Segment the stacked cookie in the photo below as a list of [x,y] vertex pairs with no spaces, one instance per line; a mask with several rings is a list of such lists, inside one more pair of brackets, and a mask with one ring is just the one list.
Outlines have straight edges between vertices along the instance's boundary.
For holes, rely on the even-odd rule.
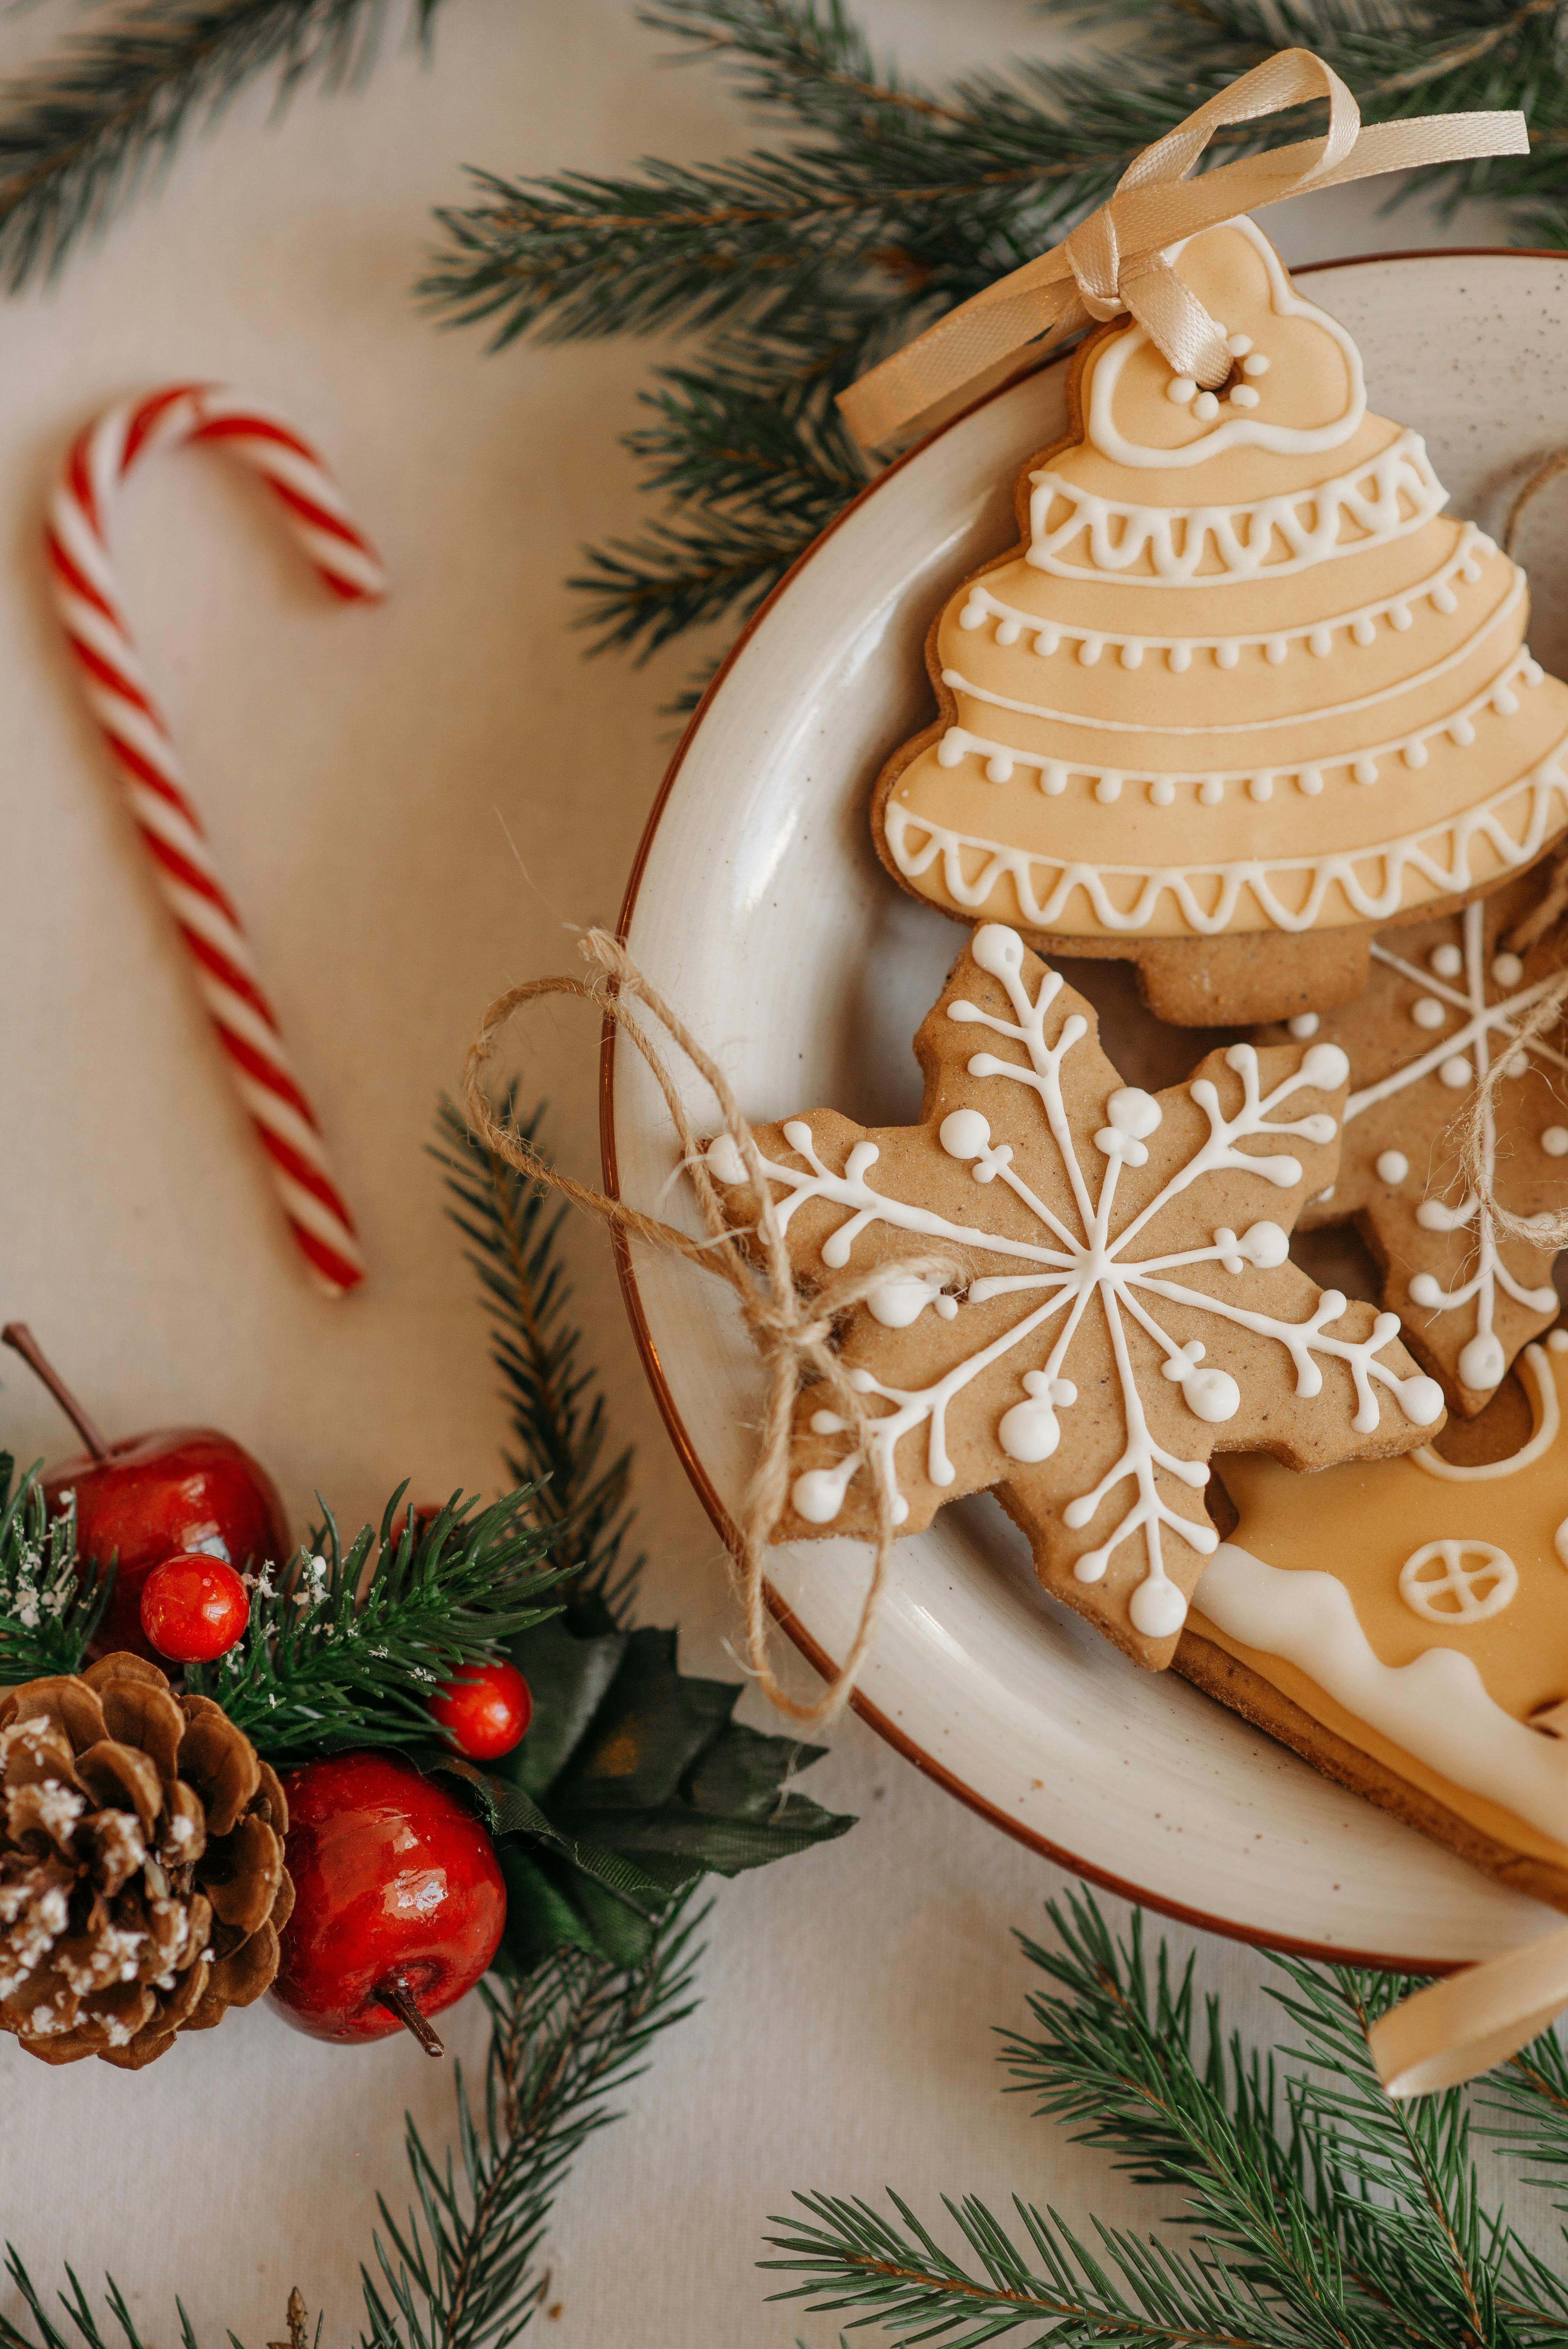
[[[1523,574],[1474,523],[1452,519],[1418,435],[1367,409],[1359,355],[1343,327],[1298,295],[1265,238],[1243,219],[1179,247],[1175,266],[1226,334],[1232,378],[1204,392],[1125,320],[1093,333],[1073,364],[1071,437],[1031,461],[1018,485],[1020,545],[964,583],[934,621],[927,654],[941,714],[887,762],[872,797],[877,849],[900,885],[974,928],[915,1042],[926,1086],[917,1125],[868,1131],[827,1110],[758,1131],[765,1184],[803,1287],[887,1269],[841,1318],[842,1357],[867,1424],[799,1397],[788,1539],[872,1530],[880,1483],[901,1530],[918,1530],[947,1499],[990,1488],[1029,1537],[1043,1581],[1144,1666],[1175,1668],[1490,1869],[1568,1907],[1568,1442],[1559,1434],[1568,1350],[1552,1275],[1568,1200],[1564,940],[1553,849],[1568,823],[1568,689],[1529,654]],[[1045,959],[1130,956],[1151,1011],[1179,1026],[1230,1026],[1235,1038],[1162,1092],[1125,1081],[1088,1000]],[[1318,1285],[1292,1251],[1293,1232],[1354,1222],[1381,1268],[1377,1304]],[[764,1206],[731,1143],[708,1153],[735,1227],[755,1232]]]

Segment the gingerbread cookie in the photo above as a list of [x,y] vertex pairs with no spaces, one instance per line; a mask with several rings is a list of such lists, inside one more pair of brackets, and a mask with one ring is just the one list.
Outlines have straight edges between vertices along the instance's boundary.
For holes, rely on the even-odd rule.
[[[1311,1510],[1302,1509],[1300,1488],[1266,1459],[1227,1459],[1221,1473],[1240,1519],[1199,1580],[1175,1668],[1314,1764],[1529,1896],[1568,1909],[1568,1440],[1562,1423],[1568,1389],[1568,1331],[1553,1330],[1545,1346],[1529,1345],[1520,1364],[1533,1403],[1533,1431],[1503,1458],[1462,1464],[1425,1447],[1400,1459],[1332,1468],[1315,1483]],[[1491,1411],[1511,1403],[1512,1380]]]
[[1522,1344],[1557,1319],[1561,1302],[1553,1284],[1553,1251],[1498,1232],[1490,1206],[1460,1180],[1454,1125],[1474,1085],[1501,1057],[1504,1071],[1480,1138],[1486,1185],[1511,1213],[1526,1219],[1561,1209],[1568,1186],[1568,1061],[1563,1023],[1520,1047],[1518,1029],[1563,968],[1562,938],[1553,932],[1521,957],[1505,942],[1540,896],[1531,879],[1444,919],[1387,932],[1373,943],[1371,982],[1356,1004],[1334,1014],[1300,1016],[1285,1030],[1261,1031],[1258,1042],[1312,1037],[1341,1045],[1352,1070],[1340,1170],[1332,1189],[1304,1210],[1302,1228],[1355,1220],[1385,1270],[1384,1304],[1402,1316],[1408,1342],[1467,1416],[1483,1408]]
[[[756,1139],[794,1270],[803,1286],[938,1249],[964,1268],[946,1290],[933,1278],[896,1277],[844,1317],[841,1356],[872,1414],[868,1457],[845,1446],[846,1422],[808,1391],[797,1404],[791,1504],[778,1537],[868,1533],[875,1525],[871,1477],[885,1478],[901,1530],[921,1530],[943,1503],[990,1486],[1030,1538],[1043,1580],[1145,1665],[1170,1661],[1192,1583],[1218,1539],[1202,1498],[1214,1450],[1267,1451],[1297,1469],[1399,1452],[1441,1418],[1441,1393],[1399,1345],[1398,1318],[1321,1289],[1288,1257],[1288,1232],[1302,1205],[1335,1174],[1346,1058],[1335,1045],[1234,1046],[1204,1059],[1190,1081],[1156,1094],[1125,1085],[1099,1043],[1094,1009],[1002,926],[978,928],[915,1040],[926,1087],[919,1125],[868,1131],[830,1110],[758,1130]],[[707,1154],[734,1226],[755,1230],[760,1207],[734,1141],[722,1136]]]
[[1017,485],[1021,544],[949,598],[927,644],[942,718],[895,754],[875,788],[872,825],[881,857],[903,886],[960,919],[1003,919],[1049,952],[1133,956],[1153,1009],[1182,1025],[1279,1017],[1354,999],[1375,926],[1492,887],[1534,861],[1568,820],[1568,687],[1543,674],[1523,645],[1528,602],[1523,573],[1471,523],[1450,519],[1419,434],[1367,410],[1357,346],[1335,319],[1299,295],[1263,233],[1243,218],[1194,237],[1170,257],[1227,335],[1235,372],[1218,396],[1176,377],[1143,328],[1122,320],[1090,336],[1072,367],[1070,438],[1032,460]]

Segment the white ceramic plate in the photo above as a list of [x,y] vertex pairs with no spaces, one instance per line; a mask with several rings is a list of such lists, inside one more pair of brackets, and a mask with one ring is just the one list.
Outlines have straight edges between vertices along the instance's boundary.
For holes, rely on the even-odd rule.
[[[1011,485],[1021,461],[1065,428],[1064,368],[1057,365],[955,422],[879,481],[794,570],[745,636],[689,730],[649,825],[623,924],[634,955],[712,1049],[758,1121],[830,1104],[870,1124],[915,1116],[921,1093],[910,1040],[961,941],[958,927],[900,894],[876,863],[866,826],[867,791],[882,759],[933,708],[920,648],[930,618],[958,578],[1012,541]],[[1337,1788],[1174,1677],[1139,1671],[1038,1589],[1023,1540],[987,1495],[944,1509],[928,1531],[898,1544],[896,1580],[862,1683],[860,1709],[906,1755],[1008,1831],[1099,1880],[1213,1929],[1297,1948],[1427,1968],[1489,1953],[1561,1921]],[[1312,291],[1359,339],[1373,405],[1424,432],[1456,511],[1495,525],[1529,463],[1568,440],[1568,256],[1474,254],[1394,256],[1318,270]],[[745,1479],[761,1389],[758,1369],[722,1285],[642,1255],[625,1278],[634,1324],[671,1433],[719,1529]],[[780,1547],[772,1579],[792,1635],[819,1665],[842,1655],[861,1600],[867,1554],[846,1540]],[[618,1044],[605,1094],[606,1175],[633,1201],[651,1205],[668,1184],[675,1151],[661,1102],[639,1061]],[[1522,551],[1534,577],[1533,647],[1560,672],[1568,655],[1568,560],[1560,528],[1568,485],[1546,499]],[[1123,965],[1078,965],[1101,1006],[1108,1045],[1150,1043]],[[1169,1067],[1137,1070],[1140,1081],[1172,1082],[1204,1048],[1203,1039],[1162,1030]]]

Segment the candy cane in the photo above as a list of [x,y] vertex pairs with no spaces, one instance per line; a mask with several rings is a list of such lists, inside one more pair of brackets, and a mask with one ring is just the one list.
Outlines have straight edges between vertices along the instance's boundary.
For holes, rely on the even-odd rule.
[[151,696],[119,605],[105,533],[111,493],[146,453],[191,442],[221,444],[259,473],[276,497],[293,531],[326,585],[346,601],[377,600],[385,592],[385,573],[373,550],[351,523],[338,491],[315,452],[287,424],[218,386],[181,384],[109,410],[81,433],[72,449],[51,505],[47,541],[57,606],[80,668],[86,696],[115,760],[162,895],[191,958],[193,975],[267,1160],[286,1216],[311,1270],[329,1294],[342,1295],[361,1281],[365,1266],[349,1213],[331,1176],[315,1117],[294,1075],[234,905],[219,881],[201,821],[185,792],[170,731]]

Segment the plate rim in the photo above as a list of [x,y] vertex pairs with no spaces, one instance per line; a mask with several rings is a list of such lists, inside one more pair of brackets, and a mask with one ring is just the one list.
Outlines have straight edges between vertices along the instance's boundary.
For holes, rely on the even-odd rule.
[[[1439,1961],[1324,1944],[1288,1935],[1275,1935],[1177,1901],[1114,1873],[1011,1817],[929,1753],[859,1688],[848,1700],[857,1715],[895,1752],[975,1814],[1043,1858],[1140,1908],[1229,1940],[1318,1962],[1433,1976],[1457,1971],[1464,1961]],[[614,935],[626,943],[655,840],[689,750],[714,699],[757,630],[830,537],[894,476],[943,436],[1017,385],[1018,376],[978,398],[904,450],[864,486],[809,543],[746,622],[709,680],[668,762],[647,815],[627,880]],[[676,1454],[722,1542],[738,1557],[739,1533],[710,1479],[674,1401],[646,1316],[628,1242],[620,1225],[610,1225],[616,1275],[640,1362]],[[1303,264],[1290,271],[1293,279],[1332,269],[1460,258],[1542,259],[1568,266],[1568,250],[1488,244],[1397,249]],[[621,1201],[614,1098],[614,1050],[618,1023],[606,1014],[600,1037],[599,1114],[602,1174],[608,1196]],[[763,1586],[770,1615],[813,1670],[826,1681],[837,1668],[824,1648],[799,1619],[770,1580]],[[1047,361],[1038,373],[1070,363],[1070,352]]]

